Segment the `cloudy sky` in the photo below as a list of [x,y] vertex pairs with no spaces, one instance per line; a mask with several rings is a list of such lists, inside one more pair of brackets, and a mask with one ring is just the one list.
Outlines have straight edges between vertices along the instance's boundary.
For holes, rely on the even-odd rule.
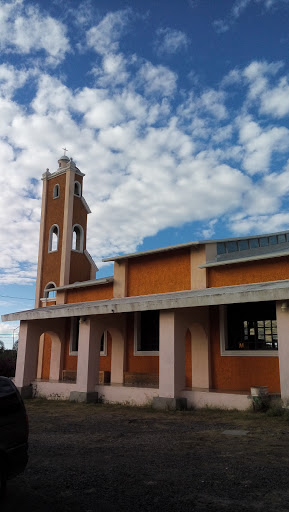
[[[33,307],[37,258],[42,184],[40,178],[47,167],[53,172],[64,147],[85,175],[84,195],[93,213],[89,216],[87,248],[100,268],[98,276],[111,275],[112,266],[103,266],[101,259],[112,255],[202,239],[249,235],[289,229],[288,193],[289,189],[289,133],[288,0],[61,0],[0,0],[0,218],[1,222],[0,295],[0,314]],[[0,339],[11,345],[13,324],[0,324]]]

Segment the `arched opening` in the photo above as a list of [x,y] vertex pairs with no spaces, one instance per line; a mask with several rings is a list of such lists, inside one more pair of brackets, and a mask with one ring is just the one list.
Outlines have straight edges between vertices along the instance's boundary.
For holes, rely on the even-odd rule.
[[59,198],[60,194],[60,188],[59,184],[57,184],[54,186],[53,193],[53,199]]
[[59,236],[59,229],[58,225],[54,224],[50,229],[49,234],[49,245],[48,250],[49,252],[53,252],[58,250]]
[[62,342],[58,334],[52,331],[44,332],[40,339],[38,358],[38,368],[37,377],[43,380],[51,380],[58,381],[62,379],[63,359],[63,354],[64,342]]
[[75,196],[80,197],[81,195],[81,184],[77,181],[75,181],[74,184],[74,194]]
[[52,280],[49,284],[48,282],[44,289],[44,298],[47,299],[55,299],[56,297],[56,292],[55,287],[56,289],[56,285]]
[[79,225],[74,225],[73,228],[72,246],[72,250],[80,252],[83,252],[83,248],[84,236],[83,228]]

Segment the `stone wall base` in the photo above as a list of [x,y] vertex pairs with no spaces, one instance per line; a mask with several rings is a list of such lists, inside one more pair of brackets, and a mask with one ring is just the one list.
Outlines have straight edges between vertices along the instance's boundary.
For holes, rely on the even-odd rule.
[[94,402],[94,403],[98,401],[98,393],[96,392],[87,392],[71,391],[70,394],[69,400],[72,401],[89,403]]
[[185,398],[174,398],[158,397],[154,397],[153,400],[152,405],[153,409],[160,410],[186,410],[187,408],[187,399]]
[[33,397],[33,390],[32,385],[28,385],[28,386],[19,387],[17,388],[20,394],[23,399],[28,399]]

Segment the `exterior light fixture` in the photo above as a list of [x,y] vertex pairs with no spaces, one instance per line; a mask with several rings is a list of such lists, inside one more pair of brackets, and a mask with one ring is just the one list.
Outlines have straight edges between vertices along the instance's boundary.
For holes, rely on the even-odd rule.
[[281,311],[284,312],[288,309],[288,305],[287,302],[283,302],[281,305]]

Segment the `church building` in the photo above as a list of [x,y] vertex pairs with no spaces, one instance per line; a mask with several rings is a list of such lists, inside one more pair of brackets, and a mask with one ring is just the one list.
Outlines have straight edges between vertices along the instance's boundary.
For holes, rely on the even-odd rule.
[[23,397],[41,396],[58,399],[128,403],[139,405],[151,404],[157,408],[201,407],[206,406],[245,409],[251,405],[248,399],[251,387],[266,386],[271,394],[280,395],[285,403],[289,396],[289,231],[257,236],[216,240],[199,241],[104,259],[115,264],[113,276],[96,279],[97,267],[86,248],[87,234],[87,215],[91,212],[83,196],[84,175],[70,158],[63,154],[58,161],[58,169],[51,173],[47,170],[42,176],[43,190],[35,309],[1,316],[3,321],[20,320],[20,329],[15,382]]

